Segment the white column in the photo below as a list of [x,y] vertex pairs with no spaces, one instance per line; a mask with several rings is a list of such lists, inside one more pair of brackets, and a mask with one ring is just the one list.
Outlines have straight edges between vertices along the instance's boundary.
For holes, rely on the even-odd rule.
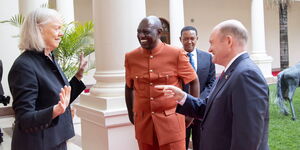
[[77,111],[77,115],[81,118],[82,134],[82,146],[83,150],[99,149],[104,150],[118,150],[122,149],[127,150],[134,150],[138,149],[136,140],[135,139],[134,127],[129,121],[125,103],[124,92],[125,81],[124,78],[124,57],[125,53],[139,46],[137,38],[137,28],[139,23],[146,15],[145,0],[132,0],[128,1],[112,0],[93,0],[93,19],[95,26],[95,31],[94,35],[95,39],[96,72],[94,76],[96,80],[96,84],[91,89],[89,95],[81,95],[80,99],[80,103],[76,105]]
[[48,0],[19,0],[19,13],[25,16],[29,13],[37,8],[41,8],[44,4],[45,5],[47,6],[48,4]]
[[56,8],[59,13],[63,16],[64,22],[68,24],[69,23],[73,21],[74,21],[74,5],[73,0],[56,0]]
[[251,9],[251,15],[252,35],[252,48],[253,48],[252,52],[251,57],[261,70],[266,79],[271,83],[274,79],[272,75],[272,68],[271,64],[273,59],[271,58],[273,57],[268,56],[266,52],[265,42],[265,38],[264,19],[264,2],[261,0],[252,0]]
[[184,15],[183,0],[169,0],[169,13],[170,19],[169,17],[170,23],[170,41],[171,45],[179,47],[182,47],[182,45],[179,39],[181,30],[184,26]]

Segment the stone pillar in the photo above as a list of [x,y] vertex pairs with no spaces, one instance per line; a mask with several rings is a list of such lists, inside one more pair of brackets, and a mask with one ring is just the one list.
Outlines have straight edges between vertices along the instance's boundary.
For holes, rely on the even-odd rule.
[[83,150],[99,149],[104,150],[134,150],[138,149],[137,143],[135,139],[134,126],[129,122],[124,94],[125,79],[124,68],[124,57],[125,53],[139,46],[137,38],[137,28],[139,23],[146,15],[145,0],[130,0],[125,1],[115,0],[93,0],[93,19],[95,26],[95,34],[94,32],[95,41],[96,71],[94,77],[96,79],[96,83],[91,89],[89,95],[81,95],[79,104],[74,106],[77,108],[77,115],[81,118],[82,134],[82,146]]
[[47,6],[48,4],[48,0],[19,0],[19,13],[25,16],[29,13],[37,8],[41,8],[43,5]]
[[61,14],[64,20],[64,22],[68,24],[69,23],[73,21],[74,21],[74,5],[73,0],[56,0],[56,7],[57,11]]
[[181,30],[184,26],[184,15],[183,0],[169,0],[169,8],[170,32],[170,41],[171,45],[179,47],[182,47],[182,45],[179,39]]
[[272,67],[271,65],[273,58],[267,55],[265,45],[265,38],[264,19],[264,6],[263,8],[264,2],[261,0],[252,0],[251,9],[251,15],[252,35],[252,48],[253,48],[252,52],[251,57],[261,70],[263,74],[268,81],[269,82],[274,82],[274,79],[272,75]]

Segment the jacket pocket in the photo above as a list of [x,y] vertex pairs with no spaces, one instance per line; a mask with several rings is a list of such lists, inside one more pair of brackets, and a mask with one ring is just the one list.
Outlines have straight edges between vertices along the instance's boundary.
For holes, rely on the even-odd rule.
[[164,111],[165,116],[168,116],[176,113],[176,106],[175,108],[169,109]]
[[159,73],[159,79],[158,79],[161,84],[163,84],[167,85],[177,83],[178,79],[177,78],[177,74],[175,72],[171,71],[167,72],[165,72]]
[[137,74],[132,77],[134,80],[134,88],[137,90],[144,90],[146,85],[147,85],[147,82],[149,82],[147,76],[147,74]]

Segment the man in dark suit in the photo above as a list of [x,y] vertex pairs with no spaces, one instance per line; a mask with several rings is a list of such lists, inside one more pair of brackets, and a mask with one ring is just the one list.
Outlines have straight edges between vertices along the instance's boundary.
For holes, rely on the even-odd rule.
[[228,20],[219,24],[214,28],[210,37],[210,46],[209,51],[214,55],[212,61],[225,67],[225,69],[220,78],[217,82],[214,88],[207,98],[207,105],[204,100],[200,100],[189,95],[177,88],[169,85],[159,86],[155,87],[163,90],[168,100],[175,100],[179,102],[178,112],[193,117],[203,118],[201,126],[201,141],[200,148],[204,150],[269,150],[268,140],[269,106],[269,93],[268,86],[260,70],[249,57],[245,50],[248,38],[246,29],[238,20]]
[[[195,48],[198,38],[197,28],[190,26],[185,26],[181,31],[181,35],[180,40],[182,44],[184,49],[188,54],[190,62],[196,72],[198,76],[200,87],[200,97],[203,99],[207,97],[210,92],[211,89],[215,80],[215,66],[212,62],[212,58],[211,54],[208,53]],[[186,149],[188,149],[190,139],[191,131],[192,131],[193,150],[199,150],[200,148],[200,132],[201,132],[200,128],[201,120],[198,118],[194,119],[192,124],[186,129]],[[190,93],[189,91],[189,87],[190,86],[186,85],[184,87],[184,91],[188,93]]]

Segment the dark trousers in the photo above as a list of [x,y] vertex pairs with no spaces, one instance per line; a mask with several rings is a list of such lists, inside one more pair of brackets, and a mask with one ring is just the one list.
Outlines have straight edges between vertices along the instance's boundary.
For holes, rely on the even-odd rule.
[[186,149],[188,149],[190,139],[190,135],[192,135],[192,140],[193,150],[200,150],[200,142],[201,126],[201,121],[195,119],[191,125],[186,129]]

